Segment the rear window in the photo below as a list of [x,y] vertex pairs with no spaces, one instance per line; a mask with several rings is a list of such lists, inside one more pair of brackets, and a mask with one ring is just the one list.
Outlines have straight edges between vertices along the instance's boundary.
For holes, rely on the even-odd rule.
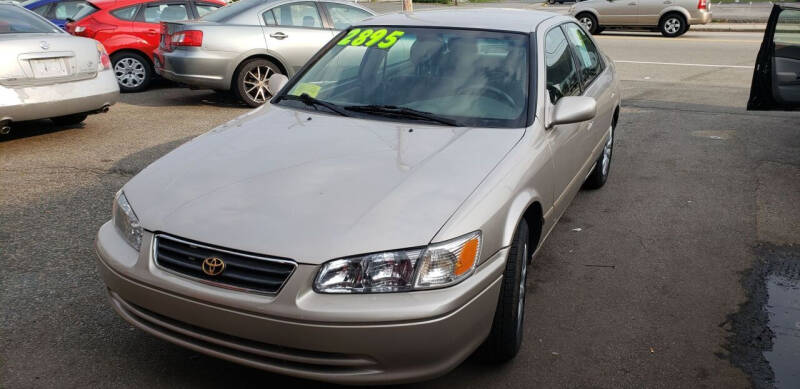
[[87,5],[76,12],[75,15],[70,18],[71,19],[75,21],[78,21],[94,13],[99,10],[96,7],[90,3],[86,3]]
[[225,22],[256,5],[266,3],[262,0],[241,0],[229,4],[221,8],[202,17],[201,19],[213,22]]
[[0,34],[33,33],[57,33],[62,31],[58,28],[51,24],[32,12],[24,9],[18,6],[7,4],[0,4]]

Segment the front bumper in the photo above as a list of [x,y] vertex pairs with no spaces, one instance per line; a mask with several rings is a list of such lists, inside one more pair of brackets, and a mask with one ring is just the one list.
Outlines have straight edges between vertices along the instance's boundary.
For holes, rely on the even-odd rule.
[[119,97],[119,88],[112,70],[99,71],[96,77],[90,79],[46,85],[13,87],[0,86],[0,121],[20,121],[41,119],[87,112],[93,112],[116,103]]
[[109,221],[99,230],[97,242],[100,273],[108,288],[112,306],[121,316],[134,325],[158,337],[203,353],[253,367],[288,375],[343,384],[385,384],[410,382],[432,378],[444,374],[462,362],[481,344],[490,331],[497,302],[507,250],[502,250],[483,263],[475,274],[460,284],[444,289],[404,293],[361,295],[331,295],[314,293],[310,286],[319,266],[301,264],[277,296],[256,295],[205,285],[164,271],[153,264],[150,243],[153,235],[146,233],[140,255],[126,244]]
[[154,56],[154,66],[156,73],[167,79],[194,87],[221,90],[228,90],[231,86],[232,65],[235,59],[235,54],[224,52],[211,52],[195,48],[184,48],[165,53],[162,49],[157,50]]

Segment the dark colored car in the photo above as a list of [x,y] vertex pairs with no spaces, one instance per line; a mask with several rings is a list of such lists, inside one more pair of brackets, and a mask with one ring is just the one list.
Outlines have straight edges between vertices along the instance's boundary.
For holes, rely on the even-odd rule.
[[72,34],[96,39],[102,43],[110,54],[115,75],[122,92],[138,92],[146,89],[154,76],[153,59],[153,52],[158,47],[161,36],[161,21],[183,21],[197,19],[225,5],[224,0],[181,0],[163,1],[129,0],[90,0],[87,7],[81,10],[73,17],[74,21],[67,23],[66,30]]
[[747,110],[800,110],[800,4],[775,4],[771,13],[760,50],[757,57]]
[[83,0],[28,0],[20,4],[30,10],[49,20],[64,30],[67,19],[72,19],[80,10],[86,7],[90,7],[87,1]]

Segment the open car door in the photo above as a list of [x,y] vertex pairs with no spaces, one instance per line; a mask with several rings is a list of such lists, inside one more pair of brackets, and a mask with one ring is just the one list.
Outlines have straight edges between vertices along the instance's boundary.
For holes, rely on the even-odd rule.
[[752,110],[800,110],[800,4],[775,4],[771,13],[764,37],[756,62],[747,109]]

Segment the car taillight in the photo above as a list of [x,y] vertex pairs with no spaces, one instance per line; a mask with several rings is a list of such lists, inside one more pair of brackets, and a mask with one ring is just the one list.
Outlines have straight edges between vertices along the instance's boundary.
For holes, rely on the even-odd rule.
[[169,47],[186,46],[193,46],[197,47],[202,46],[203,32],[198,30],[187,30],[178,32],[172,35],[169,40]]
[[700,9],[708,9],[708,0],[698,0],[698,4],[697,8]]
[[75,35],[93,38],[99,31],[108,30],[113,30],[117,28],[117,26],[100,22],[90,16],[79,21],[80,25],[74,23],[67,25],[67,31]]
[[96,45],[98,53],[100,60],[98,64],[98,71],[106,70],[111,68],[111,62],[106,50],[102,44],[98,42]]

